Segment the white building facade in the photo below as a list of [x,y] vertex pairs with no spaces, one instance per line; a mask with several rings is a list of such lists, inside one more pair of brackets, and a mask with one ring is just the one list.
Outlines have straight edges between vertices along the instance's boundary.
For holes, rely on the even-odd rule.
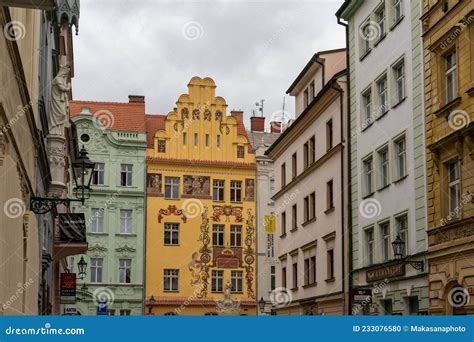
[[[420,2],[404,0],[363,1],[358,0],[345,2],[336,15],[347,22],[350,86],[350,147],[351,249],[352,253],[351,306],[352,314],[380,315],[403,314],[427,314],[428,294],[426,269],[415,269],[411,264],[423,262],[426,249],[426,217],[424,167],[424,149],[422,95],[422,54],[420,28]],[[392,244],[398,236],[404,241],[405,250],[400,260],[396,258]]]

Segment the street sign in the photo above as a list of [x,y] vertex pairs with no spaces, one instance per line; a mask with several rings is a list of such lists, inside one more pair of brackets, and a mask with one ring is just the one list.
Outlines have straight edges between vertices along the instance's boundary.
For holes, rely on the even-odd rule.
[[58,215],[60,241],[65,242],[69,242],[86,243],[86,232],[85,215],[82,213],[63,213]]
[[107,301],[103,300],[104,301],[98,301],[97,306],[97,315],[107,315],[108,310],[107,305]]
[[65,307],[64,310],[64,315],[77,315],[77,308],[75,307]]
[[60,304],[76,304],[76,273],[61,273],[60,280]]
[[351,291],[352,299],[352,303],[370,303],[372,299],[372,289],[368,288],[364,288],[366,289],[352,289]]

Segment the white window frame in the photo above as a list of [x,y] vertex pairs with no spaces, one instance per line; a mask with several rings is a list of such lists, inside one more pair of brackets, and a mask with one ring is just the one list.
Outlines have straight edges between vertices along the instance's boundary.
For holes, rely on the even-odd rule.
[[242,247],[242,226],[240,225],[231,225],[230,230],[230,246],[233,247]]
[[[121,186],[128,186],[126,187],[132,186],[133,182],[133,164],[121,164],[121,170],[120,181]],[[125,184],[122,183],[122,178],[125,173]]]
[[132,234],[133,232],[133,211],[130,209],[120,209],[120,234]]
[[90,261],[90,282],[93,283],[102,283],[103,281],[104,262],[104,258],[91,258]]
[[[458,217],[459,213],[459,209],[461,198],[461,175],[460,164],[459,160],[455,160],[448,163],[447,166],[448,193],[448,203],[449,217]],[[456,173],[455,178],[451,178],[451,167],[453,166]],[[453,189],[455,194],[453,199],[452,193]]]
[[[380,147],[377,151],[378,160],[379,168],[379,174],[378,181],[379,183],[378,188],[380,189],[384,188],[390,184],[390,155],[389,151],[388,144],[383,145],[385,146]],[[383,159],[384,154],[386,157],[386,159]]]
[[93,173],[94,171],[94,174],[92,180],[92,185],[100,186],[105,184],[105,163],[95,163]]
[[361,94],[361,104],[362,112],[361,119],[362,117],[361,127],[366,127],[372,123],[373,119],[373,110],[372,106],[373,102],[372,90],[372,86],[368,86]]
[[[391,232],[390,221],[386,220],[379,223],[380,236],[381,240],[381,255],[383,262],[388,262],[391,258]],[[388,228],[388,231],[385,231],[385,228]]]
[[103,233],[104,231],[104,210],[101,208],[92,208],[91,211],[91,233]]
[[211,274],[211,292],[223,292],[223,284],[224,272],[221,270],[213,270]]
[[[405,58],[401,56],[392,66],[392,71],[394,90],[395,90],[394,97],[395,101],[394,106],[401,102],[405,98],[406,94],[406,73]],[[402,70],[401,74],[399,74],[399,70]]]
[[[374,191],[374,162],[372,154],[371,154],[367,156],[362,160],[363,172],[363,181],[362,183],[364,188],[363,190],[364,196],[371,195]],[[370,165],[370,169],[369,170],[368,165]]]
[[233,202],[242,202],[242,181],[236,180],[231,180],[230,183],[230,201]]
[[[377,102],[377,113],[376,117],[380,117],[381,116],[387,112],[389,108],[388,93],[388,84],[387,73],[384,72],[375,82],[376,86]],[[384,86],[386,87],[381,87],[382,84],[386,85]]]
[[163,280],[164,278],[163,287],[163,291],[166,292],[175,292],[179,291],[179,269],[164,269],[163,272]]
[[[133,260],[124,258],[125,259],[119,259],[119,283],[124,284],[128,284],[132,282],[132,261]],[[128,280],[130,281],[127,281],[127,273],[128,275]]]
[[[396,180],[399,180],[407,176],[407,141],[405,133],[401,134],[393,140],[394,150],[394,155],[395,161],[394,165],[396,169],[395,170]],[[403,140],[404,145],[404,149],[400,151],[400,144]],[[403,167],[401,167],[401,163],[403,163]]]
[[[171,177],[165,176],[165,199],[179,199],[179,195],[180,179],[179,177]],[[167,188],[169,189],[168,194],[167,192]]]
[[[405,213],[399,214],[395,216],[395,220],[396,228],[397,233],[405,243],[405,247],[402,253],[402,257],[404,257],[409,254],[409,245],[410,247],[409,240],[409,227],[408,214],[406,211]],[[405,225],[404,227],[400,226],[402,221],[405,221]]]
[[373,265],[375,262],[375,231],[373,226],[371,226],[364,229],[365,241],[365,250],[367,261],[367,265]]
[[231,271],[231,278],[232,292],[239,292],[237,293],[243,292],[243,272],[241,271]]
[[[447,104],[457,97],[457,56],[456,48],[453,48],[451,51],[444,55],[444,70],[445,90],[446,96],[445,98]],[[453,60],[454,64],[449,67],[448,58],[454,55]],[[451,78],[451,88],[448,82]]]
[[[167,222],[169,223],[164,223],[164,238],[163,236],[164,245],[169,246],[174,246],[179,245],[179,236],[180,224],[178,223],[171,223]],[[166,235],[168,232],[169,238],[168,243],[166,240]]]
[[224,247],[225,243],[225,226],[222,224],[214,224],[212,230],[212,245],[218,247]]

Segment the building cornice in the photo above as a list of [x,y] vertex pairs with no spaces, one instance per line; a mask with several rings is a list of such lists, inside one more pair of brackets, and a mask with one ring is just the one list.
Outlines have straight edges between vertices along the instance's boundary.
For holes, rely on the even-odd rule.
[[236,168],[249,169],[256,170],[256,163],[242,163],[226,161],[197,160],[185,159],[179,159],[165,158],[153,157],[147,156],[146,160],[148,164],[149,163],[172,165],[187,165],[185,166],[194,165],[199,165],[216,166],[220,167],[225,166]]

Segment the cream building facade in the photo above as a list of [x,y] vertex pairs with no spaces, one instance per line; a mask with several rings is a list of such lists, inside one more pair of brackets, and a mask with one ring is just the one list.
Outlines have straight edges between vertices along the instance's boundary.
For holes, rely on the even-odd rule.
[[274,161],[275,170],[276,192],[272,198],[275,202],[274,209],[277,225],[275,254],[278,258],[277,277],[277,286],[270,300],[278,315],[342,315],[345,311],[347,285],[345,281],[346,266],[344,254],[345,237],[344,233],[347,228],[347,223],[344,211],[347,200],[344,182],[347,178],[347,153],[344,143],[347,132],[346,113],[346,53],[344,49],[317,52],[308,63],[290,87],[288,93],[296,98],[296,118],[267,151],[266,155]]

